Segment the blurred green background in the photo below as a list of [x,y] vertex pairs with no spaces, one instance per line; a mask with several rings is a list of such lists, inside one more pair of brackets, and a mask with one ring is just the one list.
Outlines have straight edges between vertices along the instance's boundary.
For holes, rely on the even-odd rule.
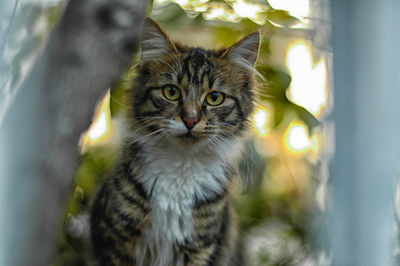
[[[329,96],[329,53],[325,48],[317,47],[314,42],[319,30],[319,10],[314,8],[308,0],[273,0],[268,1],[222,0],[173,0],[158,0],[149,3],[148,12],[172,38],[189,45],[213,48],[230,45],[248,33],[259,29],[263,35],[259,59],[256,66],[263,78],[258,78],[259,103],[253,118],[253,127],[246,142],[246,150],[240,163],[240,185],[237,189],[235,205],[244,234],[247,249],[252,265],[322,265],[326,255],[321,251],[326,243],[315,235],[315,231],[324,225],[320,214],[325,211],[326,183],[325,146],[324,133],[320,123],[331,108],[331,100]],[[93,118],[93,123],[81,139],[81,165],[71,190],[71,194],[60,233],[58,253],[52,265],[91,265],[89,237],[89,210],[98,187],[111,171],[121,138],[122,118],[127,103],[125,97],[131,74],[128,70],[119,83],[115,85],[99,104]],[[15,16],[30,17],[22,23],[13,23],[13,35],[9,37],[8,45],[15,50],[9,61],[13,61],[13,68],[8,70],[12,75],[10,88],[14,88],[22,79],[24,72],[22,65],[28,65],[60,17],[65,3],[60,0],[49,5],[23,2]],[[23,31],[26,41],[21,45],[16,45]],[[132,65],[137,60],[132,57]]]

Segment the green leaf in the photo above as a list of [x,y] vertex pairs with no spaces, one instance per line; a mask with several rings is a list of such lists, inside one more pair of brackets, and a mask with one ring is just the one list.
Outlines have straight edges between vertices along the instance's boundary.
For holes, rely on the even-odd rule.
[[291,105],[293,105],[291,107],[295,112],[298,117],[307,125],[310,132],[312,131],[312,129],[322,124],[321,123],[321,122],[314,117],[316,116],[313,115],[307,110],[305,108],[298,105],[292,103]]
[[284,89],[284,90],[288,88],[292,80],[290,75],[284,71],[272,67],[266,66],[268,67],[259,67],[259,70],[261,74],[265,77],[270,86],[279,88]]
[[288,11],[276,9],[269,9],[267,13],[267,19],[272,22],[276,24],[280,25],[284,27],[288,27],[298,23],[300,23],[300,21],[296,18],[290,15],[290,14]]
[[126,96],[126,90],[127,84],[121,81],[118,85],[113,87],[110,91],[110,112],[112,117],[116,117],[114,116],[119,113],[119,111],[126,109],[127,105]]
[[276,103],[273,103],[273,128],[276,128],[280,126],[281,124],[285,115],[286,109],[286,105],[282,103],[278,102],[274,102]]
[[[131,70],[132,66],[130,66],[125,72],[116,84],[111,87],[110,94],[110,111],[112,118],[121,111],[127,111],[129,108],[129,93],[132,81],[135,75],[134,71]],[[135,58],[132,62],[132,65],[139,59]]]

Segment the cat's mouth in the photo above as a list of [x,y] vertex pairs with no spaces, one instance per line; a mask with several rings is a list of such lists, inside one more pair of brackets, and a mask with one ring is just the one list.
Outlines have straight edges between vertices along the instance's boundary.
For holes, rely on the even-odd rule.
[[195,142],[199,140],[199,137],[196,136],[191,133],[191,131],[188,131],[187,133],[180,135],[178,135],[179,139],[180,139],[186,142]]

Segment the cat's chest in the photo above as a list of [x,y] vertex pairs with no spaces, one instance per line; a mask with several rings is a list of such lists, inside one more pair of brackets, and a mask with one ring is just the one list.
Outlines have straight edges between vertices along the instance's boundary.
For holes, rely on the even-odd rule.
[[192,215],[192,209],[196,199],[205,199],[222,190],[227,181],[224,172],[224,168],[222,163],[204,158],[195,158],[179,156],[156,156],[148,159],[147,168],[140,178],[144,184],[146,190],[151,196],[152,206],[152,219],[151,228],[147,229],[148,238],[152,238],[154,241],[170,243],[183,243],[183,241],[191,239],[194,233],[194,223]]

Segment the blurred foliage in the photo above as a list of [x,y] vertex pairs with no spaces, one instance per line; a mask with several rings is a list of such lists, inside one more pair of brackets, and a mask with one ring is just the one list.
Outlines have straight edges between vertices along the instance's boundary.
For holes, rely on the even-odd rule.
[[284,10],[278,10],[270,8],[266,14],[267,18],[269,21],[285,27],[288,27],[301,22],[296,18],[292,16],[291,16],[289,12]]
[[279,127],[282,122],[285,115],[289,113],[294,113],[296,118],[304,122],[308,126],[310,133],[314,127],[320,125],[320,122],[307,110],[305,108],[298,105],[289,100],[287,96],[287,91],[291,82],[291,78],[289,74],[282,70],[269,66],[264,65],[258,68],[259,71],[268,82],[266,83],[262,89],[262,93],[260,96],[260,100],[270,102],[274,111],[273,123],[273,127],[275,128]]
[[[258,29],[262,32],[262,42],[257,69],[264,79],[259,81],[259,104],[268,109],[271,116],[267,136],[254,136],[246,145],[247,149],[240,164],[240,170],[243,192],[235,199],[235,204],[246,241],[254,265],[313,265],[304,263],[312,257],[310,236],[313,222],[318,223],[310,220],[317,211],[313,191],[319,179],[314,176],[318,169],[318,161],[310,160],[306,154],[299,156],[288,153],[282,143],[283,132],[293,120],[303,121],[311,133],[320,123],[309,111],[288,99],[287,95],[292,79],[284,65],[275,63],[284,61],[284,55],[274,54],[273,42],[279,38],[283,39],[281,46],[288,46],[290,39],[300,35],[291,27],[300,23],[300,18],[293,17],[288,11],[275,9],[267,2],[220,0],[204,1],[196,0],[180,5],[174,2],[151,2],[152,15],[169,34],[183,41],[195,40],[197,33],[208,33],[205,41],[213,46],[230,45],[245,34]],[[82,161],[73,186],[60,236],[59,251],[53,265],[91,265],[89,235],[89,211],[98,187],[111,171],[119,147],[112,143],[100,143],[96,146],[89,147],[82,156]],[[58,6],[44,7],[35,4],[25,4],[19,8],[9,24],[10,33],[0,44],[11,48],[6,64],[0,66],[8,68],[11,79],[10,90],[14,89],[22,78],[21,66],[33,55],[60,17],[63,5],[62,0]],[[132,73],[128,71],[111,90],[110,110],[115,122],[127,107],[126,92]],[[239,8],[236,4],[242,2],[251,6],[257,6],[258,10],[254,15],[238,12]],[[6,93],[5,87],[7,82],[2,82],[0,86],[2,94]],[[223,14],[215,15],[217,9],[224,10]],[[4,57],[4,49],[0,51],[0,57]]]

